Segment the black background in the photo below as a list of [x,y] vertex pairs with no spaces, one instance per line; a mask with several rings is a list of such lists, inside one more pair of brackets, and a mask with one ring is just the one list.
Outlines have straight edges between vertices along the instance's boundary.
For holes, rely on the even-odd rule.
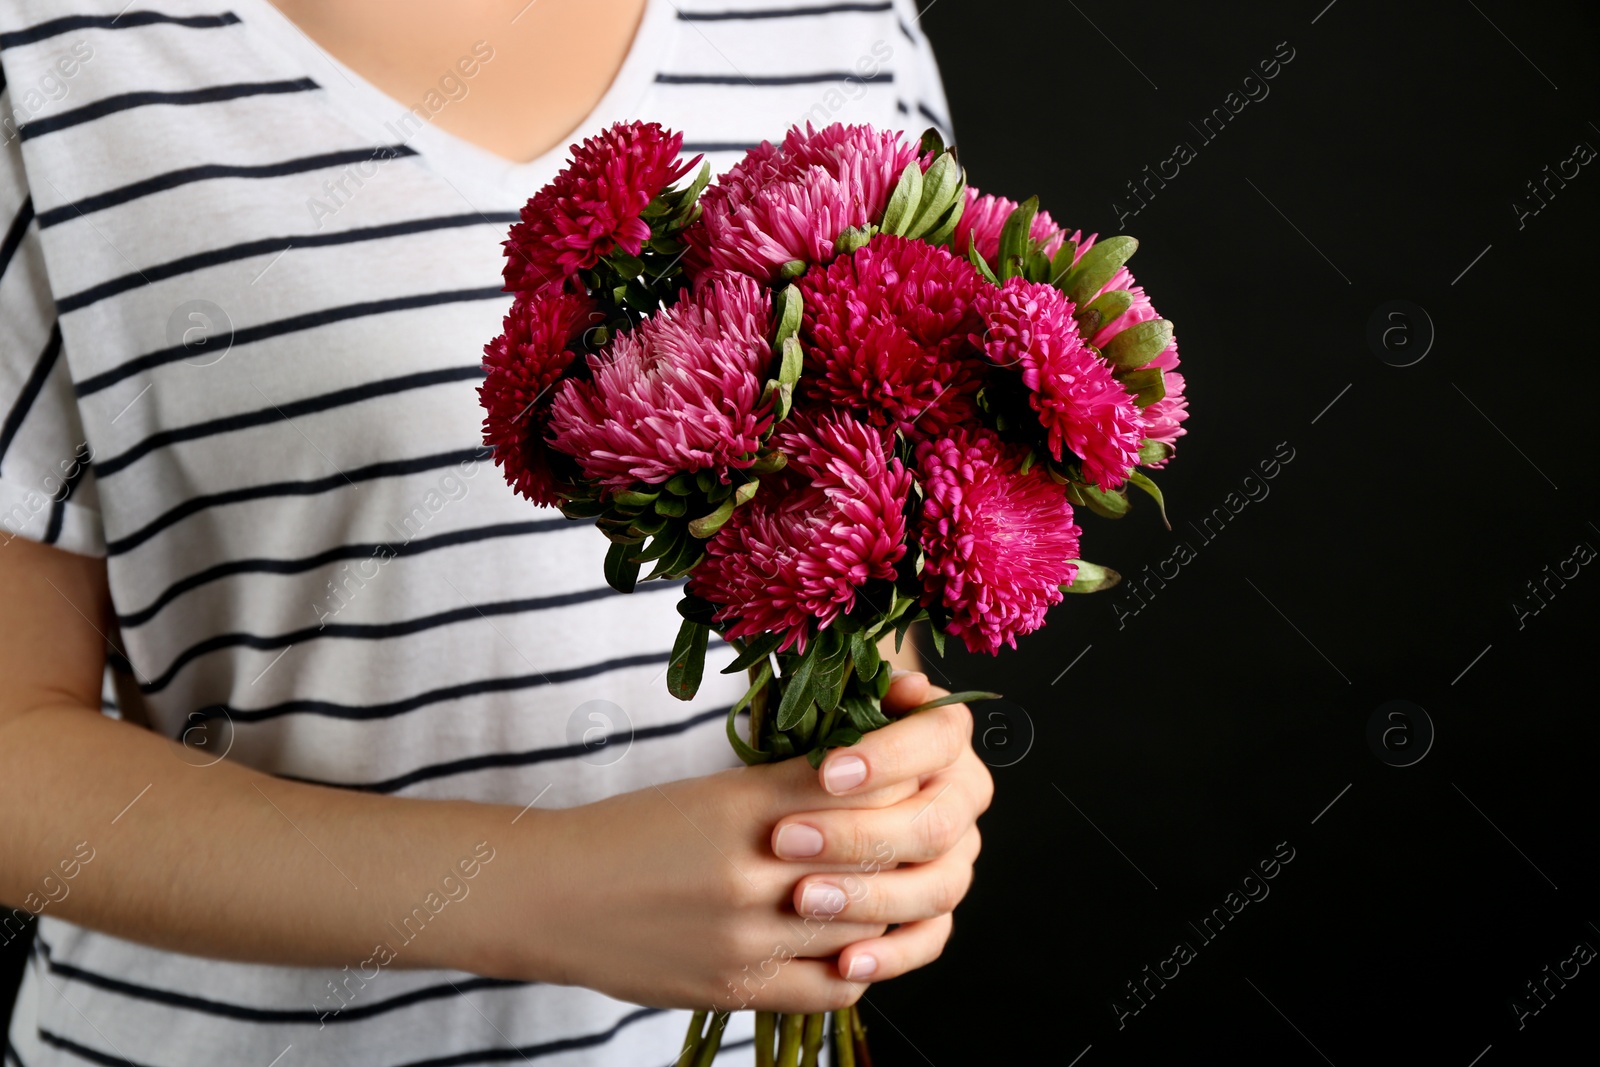
[[[1511,1003],[1584,941],[1600,949],[1596,854],[1596,721],[1588,681],[1600,563],[1592,562],[1521,619],[1512,605],[1584,543],[1600,550],[1591,400],[1598,158],[1519,223],[1514,201],[1537,207],[1523,186],[1599,139],[1594,14],[1586,4],[1489,0],[1436,3],[992,3],[934,0],[920,20],[941,61],[963,160],[974,185],[1018,198],[1034,193],[1068,227],[1140,237],[1134,271],[1178,330],[1193,415],[1163,486],[1174,531],[1146,503],[1118,523],[1084,515],[1084,556],[1140,579],[1185,541],[1196,555],[1140,609],[1124,590],[1071,600],[1017,650],[992,661],[954,652],[930,673],[953,688],[998,688],[1010,703],[978,707],[980,741],[998,780],[976,882],[941,962],[869,992],[866,1011],[879,1066],[1032,1060],[1082,1067],[1211,1059],[1276,1064],[1411,1062],[1490,1066],[1592,1057],[1600,963],[1588,964],[1520,1028]],[[1420,762],[1391,767],[1366,738],[1369,718],[1391,699],[1423,707],[1436,735]],[[1211,943],[1192,930],[1283,842],[1295,856]],[[1210,143],[1193,129],[1283,43],[1294,55]],[[1182,141],[1197,155],[1119,227],[1117,202]],[[1181,942],[1197,953],[1136,1015],[1126,989]],[[1387,363],[1367,341],[1372,312],[1395,299],[1426,309],[1396,321]],[[1414,716],[1390,736],[1392,751],[1416,753],[1424,725]],[[1266,488],[1208,536],[1189,524]],[[1294,456],[1264,483],[1257,468],[1283,447]]]
[[[1073,3],[986,4],[937,0],[921,20],[941,60],[962,159],[975,186],[1019,198],[1034,193],[1068,227],[1135,234],[1144,244],[1130,266],[1178,331],[1193,416],[1162,484],[1174,531],[1147,505],[1117,523],[1085,515],[1084,556],[1139,578],[1187,541],[1197,556],[1119,628],[1121,590],[1068,600],[1041,631],[994,660],[953,653],[932,672],[953,688],[996,688],[1027,714],[978,719],[994,762],[1025,758],[1000,768],[976,881],[939,963],[867,994],[876,1059],[890,1065],[1038,1061],[1067,1066],[1185,1062],[1300,1064],[1426,1063],[1495,1065],[1593,1061],[1600,966],[1589,964],[1519,1030],[1510,1002],[1584,941],[1600,950],[1596,842],[1596,724],[1590,682],[1600,558],[1520,623],[1511,603],[1584,542],[1600,550],[1590,402],[1599,157],[1520,224],[1511,204],[1583,142],[1598,149],[1594,5],[1507,2]],[[1395,698],[1425,708],[1437,736],[1423,760],[1405,768],[1382,763],[1365,738],[1369,716]],[[1423,307],[1438,336],[1420,363],[1391,367],[1367,344],[1368,316],[1397,298]],[[1211,944],[1191,930],[1283,841],[1295,857]],[[1286,40],[1295,58],[1208,144],[1192,129]],[[1192,530],[1283,441],[1295,456],[1210,542]],[[1113,201],[1182,140],[1198,155],[1119,228]],[[1120,1028],[1111,1004],[1185,940],[1197,956]]]

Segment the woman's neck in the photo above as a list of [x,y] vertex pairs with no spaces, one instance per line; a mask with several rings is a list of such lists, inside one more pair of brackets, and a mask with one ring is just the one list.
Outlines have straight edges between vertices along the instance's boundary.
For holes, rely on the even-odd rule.
[[451,101],[431,118],[438,127],[507,160],[526,162],[563,143],[599,102],[623,65],[644,11],[646,0],[421,0],[269,0],[315,43],[388,95],[408,106],[434,93]]

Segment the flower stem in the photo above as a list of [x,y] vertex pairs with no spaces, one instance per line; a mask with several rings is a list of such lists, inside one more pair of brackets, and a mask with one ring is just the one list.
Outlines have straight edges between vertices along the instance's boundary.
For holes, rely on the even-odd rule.
[[834,1043],[834,1052],[833,1061],[834,1067],[855,1067],[855,1057],[854,1036],[850,1016],[851,1008],[846,1008],[832,1013],[832,1035]]
[[797,1014],[787,1014],[782,1017],[776,1067],[798,1067],[801,1038],[806,1016]]
[[680,1055],[675,1063],[675,1067],[692,1067],[701,1043],[701,1037],[707,1013],[703,1011],[695,1011],[692,1016]]
[[860,1004],[850,1007],[850,1019],[854,1038],[857,1067],[873,1067],[871,1054],[868,1045],[866,1028],[861,1013]]
[[822,1045],[826,1015],[821,1013],[805,1016],[802,1057],[800,1067],[817,1067],[820,1050]]
[[756,1067],[775,1067],[775,1053],[774,1044],[777,1027],[777,1013],[758,1010],[755,1022],[755,1041]]
[[718,1011],[713,1014],[711,1024],[693,1062],[693,1067],[710,1067],[720,1047],[721,1040],[729,1019],[729,1012]]

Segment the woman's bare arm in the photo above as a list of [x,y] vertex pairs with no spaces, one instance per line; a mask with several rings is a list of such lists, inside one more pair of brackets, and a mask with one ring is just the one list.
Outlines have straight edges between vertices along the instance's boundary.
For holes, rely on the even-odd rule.
[[[109,608],[102,562],[16,539],[0,547],[0,903],[0,925],[16,909],[55,916],[157,947],[210,957],[296,965],[446,967],[490,975],[580,984],[637,1002],[669,1007],[752,1006],[811,1012],[854,1002],[863,987],[843,980],[840,969],[881,980],[937,957],[977,853],[976,816],[988,805],[991,782],[969,747],[971,716],[959,704],[909,717],[830,755],[817,772],[798,759],[678,782],[563,810],[373,796],[281,780],[229,761],[196,767],[192,750],[98,711]],[[765,959],[795,928],[793,909],[820,879],[849,898],[769,981],[734,992],[729,980]],[[925,677],[898,678],[885,705],[904,709],[927,697]]]

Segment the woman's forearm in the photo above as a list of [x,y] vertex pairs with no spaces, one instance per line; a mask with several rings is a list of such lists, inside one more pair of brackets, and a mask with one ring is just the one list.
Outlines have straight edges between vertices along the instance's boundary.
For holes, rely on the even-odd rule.
[[467,912],[505,894],[480,892],[490,881],[511,878],[502,854],[510,833],[525,842],[539,820],[524,819],[512,830],[516,810],[500,806],[379,797],[276,779],[227,760],[195,767],[193,750],[80,705],[62,703],[0,719],[0,811],[0,929],[8,940],[25,914],[46,914],[161,948],[210,957],[293,965],[358,966],[384,944],[396,958],[376,960],[379,966],[473,968],[482,921]]

